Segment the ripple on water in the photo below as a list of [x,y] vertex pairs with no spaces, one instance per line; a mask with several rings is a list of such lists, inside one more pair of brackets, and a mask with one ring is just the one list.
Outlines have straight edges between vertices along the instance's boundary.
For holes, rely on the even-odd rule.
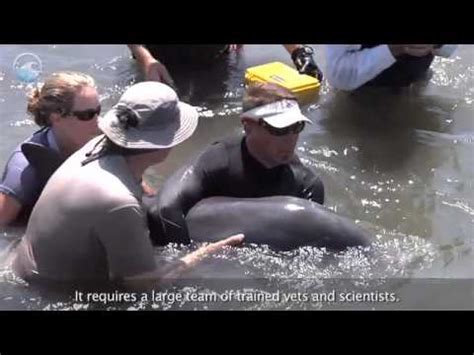
[[[366,283],[373,287],[374,282],[382,283],[391,278],[407,278],[416,270],[430,267],[438,252],[431,244],[416,236],[408,236],[393,232],[381,231],[385,238],[380,238],[367,248],[351,248],[343,252],[334,254],[323,248],[303,247],[292,251],[277,252],[264,245],[252,245],[239,248],[227,248],[211,257],[200,267],[193,271],[193,277],[176,283],[156,293],[166,292],[174,298],[152,300],[150,294],[147,300],[137,298],[136,302],[114,304],[84,303],[65,297],[54,302],[38,295],[25,288],[26,283],[6,269],[0,270],[0,283],[11,285],[2,302],[10,302],[15,299],[19,308],[53,310],[125,309],[131,310],[154,309],[158,310],[181,309],[274,309],[322,308],[322,303],[309,303],[303,300],[289,302],[282,299],[283,294],[306,294],[327,288],[327,284],[339,280],[350,280],[351,284],[361,287]],[[181,256],[198,247],[197,243],[187,246],[171,244],[156,250],[156,257],[173,259]],[[210,302],[199,301],[198,296],[204,299],[206,294]],[[279,291],[279,299],[272,299]],[[210,298],[209,294],[217,295],[215,299]],[[195,300],[190,299],[189,295],[197,296]]]

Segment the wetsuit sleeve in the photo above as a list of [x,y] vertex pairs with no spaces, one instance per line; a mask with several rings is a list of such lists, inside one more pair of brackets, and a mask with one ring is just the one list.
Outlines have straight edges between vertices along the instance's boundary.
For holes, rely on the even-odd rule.
[[299,161],[298,168],[297,180],[298,188],[298,197],[313,201],[322,205],[324,202],[325,195],[324,186],[322,181],[312,170],[305,166]]
[[95,228],[95,232],[104,248],[107,260],[109,275],[112,279],[119,279],[136,275],[146,272],[152,271],[157,267],[154,258],[152,245],[150,240],[144,212],[138,205],[127,205],[112,210],[99,219]]
[[10,158],[5,168],[0,185],[0,192],[13,197],[19,201],[24,206],[28,205],[33,206],[39,196],[39,187],[40,183],[37,178],[35,170],[30,164],[21,151],[15,151]]
[[326,48],[326,76],[330,84],[336,88],[342,90],[354,90],[373,79],[386,69],[392,66],[396,61],[387,45],[381,45],[371,48],[360,49],[362,45],[328,45]]
[[200,155],[195,162],[188,166],[182,168],[170,177],[165,183],[155,199],[148,208],[148,215],[151,239],[158,244],[162,244],[171,242],[180,243],[190,243],[189,233],[186,225],[185,218],[190,209],[201,200],[214,195],[218,185],[223,183],[228,164],[228,158],[226,150],[222,144],[214,144]]

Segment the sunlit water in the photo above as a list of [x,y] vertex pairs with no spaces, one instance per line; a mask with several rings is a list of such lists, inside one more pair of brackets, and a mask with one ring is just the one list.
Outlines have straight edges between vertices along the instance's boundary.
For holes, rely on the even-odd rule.
[[[433,76],[428,84],[399,92],[368,92],[353,95],[337,92],[324,82],[318,100],[304,109],[313,122],[301,135],[297,151],[303,162],[322,176],[326,189],[326,207],[350,218],[374,234],[374,243],[366,249],[351,249],[338,254],[307,247],[289,252],[275,252],[265,246],[251,246],[223,251],[212,257],[183,280],[163,287],[171,294],[203,295],[213,291],[220,295],[232,289],[253,295],[280,292],[279,300],[254,301],[222,300],[218,302],[154,300],[110,303],[75,301],[72,294],[50,292],[30,286],[17,278],[5,267],[0,273],[0,309],[302,309],[322,309],[327,303],[285,300],[282,295],[310,294],[319,290],[330,291],[335,279],[363,288],[366,281],[368,290],[390,284],[393,291],[400,292],[418,279],[472,279],[474,272],[473,252],[474,197],[472,183],[474,179],[473,150],[474,46],[461,46],[450,59],[437,58],[432,66]],[[45,73],[66,69],[87,72],[97,79],[103,107],[109,108],[117,101],[122,92],[140,78],[125,46],[52,46],[0,46],[0,162],[3,167],[12,149],[37,128],[25,113],[27,85],[17,82],[12,69],[13,60],[19,53],[32,52],[41,58]],[[226,67],[181,77],[181,97],[198,107],[202,117],[196,134],[188,141],[176,148],[165,163],[148,171],[145,178],[158,188],[165,178],[182,164],[188,161],[214,138],[240,131],[239,119],[243,74],[247,67],[275,60],[292,63],[281,46],[245,46],[240,55],[231,55]],[[177,257],[198,246],[170,246],[155,249],[157,257]],[[0,231],[0,250],[5,250],[11,241],[22,236],[23,228],[6,228]],[[318,62],[324,68],[323,46],[315,46]],[[370,309],[382,304],[371,303],[364,306]],[[397,302],[387,306],[397,308]]]

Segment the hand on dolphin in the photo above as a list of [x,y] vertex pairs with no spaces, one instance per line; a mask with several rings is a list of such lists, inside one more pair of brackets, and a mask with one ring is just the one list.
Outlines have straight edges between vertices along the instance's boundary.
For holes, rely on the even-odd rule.
[[192,253],[187,255],[181,259],[188,267],[192,267],[196,265],[203,259],[217,252],[222,249],[226,246],[236,246],[242,243],[244,239],[244,234],[238,234],[233,236],[232,236],[220,241],[208,244],[198,249]]
[[205,245],[193,252],[179,259],[177,263],[173,262],[166,265],[147,272],[123,278],[123,286],[130,289],[144,291],[154,289],[158,284],[162,286],[171,280],[179,278],[182,274],[199,264],[203,259],[220,250],[227,246],[236,246],[242,243],[244,236],[243,234],[237,234],[220,241]]
[[168,279],[177,278],[178,276],[196,266],[204,259],[228,246],[236,246],[241,244],[245,238],[243,234],[239,234],[228,237],[223,240],[205,245],[201,247],[195,251],[181,258],[180,260],[182,263],[176,268],[172,270],[163,276],[163,279]]

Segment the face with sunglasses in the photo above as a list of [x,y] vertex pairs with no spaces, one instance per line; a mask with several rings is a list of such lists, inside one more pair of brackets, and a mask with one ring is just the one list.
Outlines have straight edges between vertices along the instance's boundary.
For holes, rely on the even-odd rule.
[[302,132],[305,126],[305,122],[301,121],[287,127],[281,128],[277,128],[272,126],[266,122],[262,119],[259,120],[259,125],[265,128],[268,132],[269,133],[274,136],[283,136],[291,134],[298,134]]
[[81,121],[89,121],[99,116],[101,112],[101,105],[99,104],[96,108],[92,108],[84,110],[78,111],[73,111],[72,110],[71,115]]
[[80,148],[91,139],[100,133],[97,124],[97,120],[101,110],[98,94],[96,89],[92,87],[83,87],[76,92],[71,110],[62,115],[58,114],[51,118],[53,128],[57,139],[65,147],[67,151],[74,151]]
[[247,146],[250,145],[249,150],[253,156],[268,168],[272,168],[281,165],[290,163],[294,157],[294,153],[299,135],[305,126],[305,122],[298,122],[290,126],[282,128],[273,127],[262,119],[257,121],[246,118],[242,118],[246,135]]

